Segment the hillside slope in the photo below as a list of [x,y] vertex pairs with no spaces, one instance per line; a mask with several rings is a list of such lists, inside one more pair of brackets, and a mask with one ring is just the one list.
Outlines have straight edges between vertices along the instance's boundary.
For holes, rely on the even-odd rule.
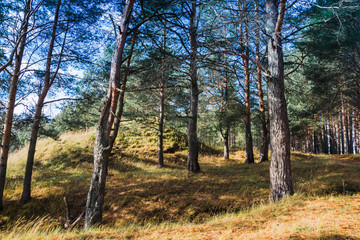
[[171,149],[165,155],[166,168],[158,170],[156,162],[156,135],[140,130],[124,131],[119,137],[111,157],[104,210],[103,226],[99,229],[67,233],[61,230],[65,214],[63,197],[68,196],[73,216],[78,216],[84,208],[92,169],[92,147],[95,131],[87,132],[65,133],[59,140],[45,139],[39,141],[34,172],[32,202],[23,206],[18,203],[20,198],[26,153],[26,148],[11,155],[9,162],[8,178],[5,195],[5,209],[0,216],[1,233],[0,237],[9,239],[34,238],[67,239],[80,238],[99,239],[103,238],[182,239],[229,239],[233,238],[268,239],[304,238],[319,239],[360,239],[360,156],[343,156],[313,155],[292,153],[292,164],[295,196],[276,204],[268,204],[269,181],[268,164],[244,165],[244,152],[238,151],[231,155],[231,159],[227,161],[216,155],[201,155],[202,174],[188,175],[185,167],[186,159],[186,151],[175,151],[176,141],[167,139],[167,149]]

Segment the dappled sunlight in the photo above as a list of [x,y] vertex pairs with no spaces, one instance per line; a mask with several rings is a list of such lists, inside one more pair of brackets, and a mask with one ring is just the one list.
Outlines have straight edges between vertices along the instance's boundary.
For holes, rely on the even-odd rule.
[[[244,164],[243,151],[237,151],[231,154],[231,160],[224,160],[221,155],[200,155],[201,172],[197,174],[188,174],[186,167],[187,151],[179,151],[165,154],[165,168],[157,168],[157,155],[151,152],[129,151],[123,140],[116,145],[110,159],[107,181],[103,220],[103,226],[128,229],[121,236],[128,234],[136,238],[151,239],[181,236],[185,239],[192,239],[186,232],[190,230],[196,238],[207,238],[211,239],[240,237],[244,236],[257,239],[277,239],[281,233],[289,237],[295,236],[299,238],[330,236],[324,233],[331,228],[326,226],[331,223],[338,228],[345,229],[340,220],[347,221],[349,231],[337,234],[345,234],[352,231],[357,218],[342,216],[349,213],[350,209],[359,208],[359,182],[353,178],[359,174],[359,169],[346,164],[347,158],[330,157],[326,155],[317,155],[297,153],[292,153],[292,170],[296,196],[285,200],[282,205],[268,203],[269,187],[269,162],[254,164]],[[58,141],[44,141],[39,143],[42,158],[36,159],[32,197],[33,201],[23,206],[18,203],[21,194],[23,165],[17,165],[10,169],[10,177],[7,183],[5,202],[6,208],[1,218],[1,224],[8,229],[14,228],[21,215],[26,220],[45,218],[57,226],[61,226],[64,220],[65,208],[62,197],[67,196],[71,207],[72,215],[77,216],[83,211],[92,171],[92,149],[93,133],[80,133],[67,134]],[[355,194],[349,204],[328,195],[335,195],[345,199],[351,199],[343,194]],[[152,226],[159,229],[154,231],[145,227],[138,232],[130,227],[135,224],[142,226]],[[330,218],[330,214],[340,214],[339,220]],[[181,225],[169,228],[164,226],[176,223]],[[119,236],[110,229],[108,235]],[[101,238],[101,233],[97,231],[97,236]],[[303,196],[310,197],[309,201]]]

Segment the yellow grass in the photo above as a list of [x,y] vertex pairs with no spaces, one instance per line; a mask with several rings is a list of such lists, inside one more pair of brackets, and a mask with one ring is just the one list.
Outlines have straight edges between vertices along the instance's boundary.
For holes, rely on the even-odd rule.
[[[295,195],[276,204],[268,204],[269,182],[269,163],[248,165],[244,164],[244,152],[238,151],[233,153],[228,161],[216,155],[200,155],[202,173],[189,176],[186,170],[186,151],[165,154],[166,168],[158,169],[156,162],[156,134],[136,132],[120,135],[119,140],[114,148],[114,154],[111,156],[102,227],[84,231],[79,229],[69,233],[62,229],[65,211],[62,198],[68,196],[73,214],[76,218],[83,210],[92,171],[92,154],[94,131],[63,134],[59,140],[43,139],[39,141],[36,155],[31,202],[23,206],[19,205],[27,149],[22,149],[10,156],[6,189],[4,199],[5,209],[0,216],[0,239],[242,239],[360,239],[360,172],[359,155],[333,156],[292,153],[292,165]],[[172,147],[172,143],[168,141],[165,145]]]

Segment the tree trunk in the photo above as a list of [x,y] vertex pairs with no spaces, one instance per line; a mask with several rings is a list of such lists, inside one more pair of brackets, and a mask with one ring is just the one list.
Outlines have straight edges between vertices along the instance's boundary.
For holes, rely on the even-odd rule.
[[119,109],[117,112],[116,118],[112,135],[110,138],[110,152],[111,152],[117,136],[120,125],[123,112],[125,95],[126,89],[127,79],[129,74],[129,70],[135,42],[137,35],[137,30],[135,29],[132,36],[132,40],[128,58],[127,60],[126,67],[124,72],[123,81],[121,86],[121,90],[119,100]]
[[[242,58],[244,69],[244,81],[245,103],[245,121],[244,119],[245,127],[245,141],[246,145],[245,156],[245,163],[254,163],[253,144],[252,140],[251,125],[251,116],[250,93],[250,78],[249,59],[247,58],[249,55],[249,38],[248,27],[248,23],[245,19],[244,30],[243,41],[242,45],[244,50],[244,55],[247,56]],[[243,0],[242,6],[239,6],[243,13],[247,14],[247,4],[246,0]]]
[[289,126],[286,103],[284,91],[284,67],[281,34],[281,28],[284,16],[286,0],[282,0],[280,4],[280,12],[278,12],[279,4],[277,0],[266,0],[267,21],[266,22],[266,31],[270,37],[268,41],[268,64],[269,68],[268,85],[268,101],[269,107],[270,129],[271,158],[270,171],[271,192],[270,199],[275,202],[281,200],[284,196],[293,194],[293,188],[291,174],[290,151],[290,139]]
[[222,133],[221,131],[221,137],[223,145],[224,152],[223,153],[224,159],[229,160],[229,128],[226,128],[225,133]]
[[160,91],[159,109],[159,113],[158,132],[158,167],[162,168],[163,167],[164,167],[163,145],[163,135],[164,117],[164,110],[165,92],[165,84],[163,81]]
[[11,131],[12,127],[16,96],[21,66],[23,56],[26,43],[28,24],[29,18],[29,14],[31,10],[31,1],[27,1],[24,11],[24,19],[21,26],[22,28],[19,35],[21,38],[20,42],[16,50],[14,58],[15,58],[14,64],[13,71],[10,82],[9,94],[4,124],[2,140],[1,144],[0,163],[0,210],[4,209],[3,208],[3,195],[5,184],[7,163],[10,144]]
[[336,126],[332,119],[332,116],[329,112],[329,122],[328,127],[329,127],[330,145],[330,154],[336,154],[337,152],[337,131]]
[[116,111],[119,94],[120,76],[120,72],[123,50],[125,45],[127,32],[134,0],[127,0],[122,17],[122,21],[120,27],[121,30],[116,40],[111,66],[111,68],[108,94],[104,102],[103,110],[102,110],[96,132],[94,147],[94,168],[87,198],[85,213],[85,223],[84,227],[88,228],[93,225],[100,222],[102,219],[102,209],[104,202],[106,177],[108,161],[110,152],[110,134],[114,118],[114,114]]
[[[54,16],[54,20],[49,46],[46,64],[46,67],[44,79],[44,86],[38,100],[36,107],[32,128],[32,130],[29,147],[25,172],[22,196],[20,201],[24,204],[29,202],[31,198],[31,181],[33,168],[34,158],[36,147],[38,132],[40,127],[42,108],[43,110],[44,101],[50,88],[52,83],[50,79],[51,69],[51,64],[53,53],[54,46],[56,35],[56,30],[58,23],[59,11],[61,3],[61,0],[58,0]],[[56,79],[54,75],[52,79]],[[61,60],[59,60],[60,65]]]
[[319,153],[319,146],[317,133],[315,130],[313,133],[313,153],[315,154]]
[[322,123],[322,131],[323,129],[322,137],[323,141],[322,142],[322,149],[323,153],[329,154],[327,153],[329,153],[328,146],[328,134],[326,124],[326,120],[324,114],[322,114],[322,119],[321,117]]
[[[268,161],[268,134],[267,123],[265,115],[264,98],[264,96],[262,88],[262,83],[261,68],[258,64],[257,67],[257,71],[256,73],[259,102],[260,119],[261,125],[261,136],[260,157],[260,162],[264,162]],[[256,27],[256,61],[259,62],[261,61],[260,56],[260,29]],[[259,9],[258,0],[256,0],[255,3],[255,7],[256,17],[259,18]]]
[[199,149],[197,135],[197,128],[198,106],[198,93],[197,70],[197,30],[195,21],[196,19],[196,6],[197,2],[196,0],[192,2],[192,8],[190,14],[190,27],[189,32],[191,49],[190,56],[190,88],[191,92],[190,101],[190,113],[188,127],[188,142],[189,150],[187,162],[187,168],[189,173],[193,173],[200,172],[200,166],[198,162],[198,155]]
[[347,124],[345,108],[344,97],[343,92],[344,91],[340,90],[341,102],[341,126],[342,138],[342,142],[343,154],[347,154],[348,152],[348,139]]
[[[224,85],[224,94],[225,108],[226,116],[225,127],[225,131],[224,135],[221,131],[222,136],[222,140],[224,149],[224,159],[229,160],[229,138],[230,130],[229,111],[229,85],[228,78],[227,69],[225,70]],[[225,61],[225,66],[227,67],[229,66],[226,53],[225,55],[224,53]]]
[[358,146],[358,133],[357,128],[358,130],[357,126],[358,122],[357,116],[357,112],[356,107],[353,113],[353,123],[354,135],[353,140],[354,138],[354,154],[355,154],[359,153]]
[[340,126],[339,115],[334,123],[335,135],[334,134],[335,144],[336,142],[335,146],[335,150],[337,151],[333,151],[337,153],[337,154],[341,154],[342,141],[341,139]]
[[348,109],[349,111],[348,110],[347,120],[348,132],[347,130],[349,138],[347,139],[349,140],[348,145],[348,152],[349,154],[353,154],[354,150],[353,152],[353,122],[352,115],[350,109]]

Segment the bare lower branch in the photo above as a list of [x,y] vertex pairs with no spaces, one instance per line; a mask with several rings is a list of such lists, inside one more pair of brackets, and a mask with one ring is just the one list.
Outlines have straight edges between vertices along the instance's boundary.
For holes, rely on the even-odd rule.
[[44,101],[44,105],[51,103],[52,103],[60,101],[80,101],[88,99],[86,98],[62,98],[60,99],[52,100],[45,102]]

